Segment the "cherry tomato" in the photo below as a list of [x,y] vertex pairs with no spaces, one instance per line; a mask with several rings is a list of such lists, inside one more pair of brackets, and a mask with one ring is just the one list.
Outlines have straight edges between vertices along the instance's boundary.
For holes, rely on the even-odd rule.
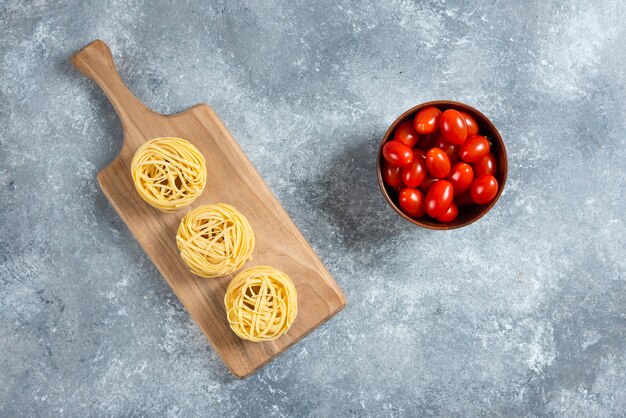
[[446,212],[442,215],[436,218],[438,220],[441,222],[447,223],[453,221],[457,216],[459,212],[457,205],[455,203],[451,203],[450,206]]
[[419,136],[415,129],[411,120],[407,120],[399,124],[395,131],[394,136],[394,140],[401,142],[411,148],[415,146],[419,140]]
[[490,153],[490,144],[488,140],[484,136],[476,135],[466,140],[461,146],[459,151],[459,155],[461,159],[467,162],[473,163],[479,160],[485,156]]
[[384,183],[388,185],[393,188],[398,187],[402,182],[402,168],[394,165],[385,160],[383,160],[381,164],[381,170],[382,176]]
[[448,142],[440,134],[436,141],[434,146],[443,150],[448,156],[452,165],[456,163],[459,159],[458,152],[459,146]]
[[452,109],[448,109],[442,113],[439,119],[440,121],[440,130],[446,140],[451,143],[458,145],[463,144],[467,137],[467,128],[464,117],[457,111]]
[[425,179],[418,187],[418,188],[424,192],[427,192],[432,185],[440,179],[438,179],[433,177],[428,173]]
[[416,115],[414,119],[414,126],[417,133],[425,135],[426,134],[430,134],[436,132],[438,128],[438,120],[442,112],[438,108],[434,107],[428,107],[419,111]]
[[399,196],[399,205],[403,212],[408,215],[412,217],[419,217],[423,216],[425,212],[424,199],[424,194],[420,190],[413,188],[405,188],[400,191]]
[[[426,178],[427,170],[425,159],[420,155],[418,153],[414,152],[413,162],[409,165],[402,168],[402,180],[407,187],[414,188],[419,186],[424,180]],[[419,151],[423,153],[424,151],[418,150]]]
[[460,115],[461,114],[465,121],[467,128],[468,137],[470,137],[474,135],[477,135],[479,131],[479,128],[477,123],[475,119],[467,113],[465,112],[459,111]]
[[471,186],[470,191],[471,197],[474,202],[478,204],[486,204],[492,201],[495,197],[497,193],[498,189],[498,185],[497,181],[494,176],[488,175],[481,175],[474,180]]
[[410,147],[398,141],[392,140],[384,144],[383,149],[383,156],[386,160],[392,164],[402,167],[411,164],[413,157],[413,153]]
[[455,195],[454,199],[454,203],[459,207],[465,207],[470,206],[475,204],[476,203],[472,200],[471,195],[469,192],[467,192],[459,196]]
[[425,206],[426,213],[431,217],[436,218],[444,214],[449,208],[453,200],[453,188],[451,183],[446,180],[438,180],[430,187],[426,195]]
[[421,136],[417,147],[425,152],[432,148],[436,146],[435,144],[439,136],[438,132],[432,134]]
[[455,196],[456,195],[460,195],[466,192],[470,187],[474,178],[473,170],[471,166],[467,163],[459,162],[452,167],[448,180],[450,181],[453,186]]
[[450,160],[447,154],[442,150],[438,148],[431,148],[426,154],[426,165],[429,171],[434,177],[439,178],[443,178],[447,177],[450,171]]
[[473,164],[473,169],[476,176],[484,174],[491,175],[495,175],[497,171],[497,164],[495,156],[491,153],[490,153],[480,159]]

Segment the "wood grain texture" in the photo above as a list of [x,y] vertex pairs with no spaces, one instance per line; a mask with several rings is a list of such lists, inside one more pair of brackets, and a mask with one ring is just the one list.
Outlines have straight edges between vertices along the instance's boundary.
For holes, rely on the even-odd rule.
[[[119,155],[98,174],[98,181],[107,198],[146,252],[179,299],[205,334],[228,367],[238,378],[247,376],[302,338],[344,307],[346,302],[341,290],[214,111],[207,104],[199,104],[177,115],[163,115],[153,112],[136,99],[124,84],[115,67],[110,50],[104,42],[96,40],[73,55],[71,61],[75,67],[99,85],[111,101],[122,123],[125,139]],[[180,257],[175,238],[179,221],[188,211],[203,204],[220,202],[228,203],[239,209],[250,221],[257,239],[252,261],[248,262],[244,268],[260,265],[270,265],[283,271],[293,280],[298,292],[298,315],[288,333],[272,342],[253,343],[239,339],[229,328],[223,301],[225,291],[232,276],[210,279],[203,279],[192,274]],[[154,137],[180,136],[195,145],[207,160],[207,183],[204,193],[190,206],[170,214],[162,212],[145,203],[135,191],[130,172],[130,163],[135,151],[145,142]]]

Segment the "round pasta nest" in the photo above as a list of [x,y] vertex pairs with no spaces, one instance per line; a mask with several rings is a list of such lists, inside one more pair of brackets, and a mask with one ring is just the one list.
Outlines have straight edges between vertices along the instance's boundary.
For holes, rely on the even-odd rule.
[[221,204],[203,205],[190,212],[181,220],[178,230],[176,240],[182,258],[194,274],[205,278],[217,277],[229,274],[241,268],[251,257],[255,244],[255,235],[248,221],[243,214],[229,204],[219,203]]
[[228,320],[231,328],[240,338],[256,342],[273,340],[284,334],[291,326],[297,314],[297,294],[295,286],[286,274],[272,267],[266,266],[258,266],[241,271],[229,284],[224,299]]
[[173,212],[194,202],[204,189],[207,175],[205,159],[197,148],[184,139],[172,137],[152,139],[141,146],[136,152],[131,163],[131,172],[135,188],[141,198],[152,206],[166,212]]

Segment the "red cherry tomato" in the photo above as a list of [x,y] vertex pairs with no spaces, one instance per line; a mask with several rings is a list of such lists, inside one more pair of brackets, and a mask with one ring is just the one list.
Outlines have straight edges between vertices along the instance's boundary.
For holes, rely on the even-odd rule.
[[407,120],[399,124],[395,131],[394,136],[394,140],[401,142],[411,148],[415,146],[419,140],[419,136],[415,129],[411,120]]
[[473,163],[479,160],[485,156],[490,153],[490,144],[488,140],[484,136],[476,135],[466,140],[461,146],[459,151],[459,155],[461,159],[467,162]]
[[459,159],[458,152],[459,146],[448,142],[440,134],[436,141],[434,146],[443,150],[448,156],[452,165],[456,163]]
[[398,141],[392,140],[384,144],[382,152],[383,152],[383,157],[390,163],[402,167],[411,164],[413,157],[413,153],[410,147]]
[[444,178],[448,176],[451,167],[450,160],[447,154],[442,150],[438,148],[431,148],[426,154],[426,165],[429,171],[434,177],[439,178]]
[[453,221],[457,216],[459,212],[457,205],[455,203],[451,203],[450,206],[446,212],[442,215],[436,218],[438,220],[441,222],[447,223]]
[[474,176],[472,167],[468,163],[459,162],[452,167],[448,180],[450,181],[453,186],[455,196],[456,195],[460,195],[466,192],[470,187],[472,183]]
[[[414,157],[413,162],[409,165],[402,168],[402,180],[407,187],[414,188],[419,186],[424,180],[426,178],[427,170],[425,159],[420,155],[414,151]],[[420,150],[416,150],[419,151],[423,153],[424,152]]]
[[419,111],[416,115],[414,119],[414,127],[418,134],[430,134],[436,132],[438,128],[438,120],[442,112],[438,108],[434,107],[428,107]]
[[454,203],[459,207],[465,207],[470,206],[475,204],[476,203],[472,200],[471,195],[469,192],[467,192],[459,196],[455,195],[454,199]]
[[486,204],[492,201],[495,197],[497,193],[498,189],[498,185],[497,181],[494,176],[488,175],[481,175],[474,180],[471,186],[470,191],[471,197],[474,202],[478,204]]
[[448,142],[458,145],[463,144],[467,137],[467,128],[464,117],[457,111],[452,109],[448,109],[442,113],[439,119],[440,121],[440,129],[443,136]]
[[470,137],[474,135],[477,135],[479,131],[479,128],[477,123],[475,119],[467,113],[465,112],[459,111],[460,115],[461,114],[465,121],[467,127],[467,131],[468,137]]
[[424,194],[420,190],[413,188],[405,188],[400,191],[399,196],[399,205],[403,212],[408,215],[412,217],[419,217],[423,216],[425,212],[424,199]]
[[427,135],[421,136],[418,144],[417,147],[425,152],[432,148],[436,146],[435,144],[440,134],[436,131],[435,133]]
[[495,156],[491,153],[490,153],[480,159],[473,164],[473,169],[476,176],[484,174],[491,175],[495,175],[497,171],[497,164]]
[[427,175],[425,179],[418,187],[421,190],[426,193],[433,184],[439,180],[439,179],[432,177],[432,175],[428,174]]
[[387,161],[383,160],[381,164],[381,172],[384,183],[388,185],[393,188],[398,187],[402,182],[402,168],[391,164]]
[[436,218],[444,214],[449,208],[453,200],[453,188],[451,183],[446,180],[438,180],[430,187],[426,195],[425,206],[426,213],[431,217]]

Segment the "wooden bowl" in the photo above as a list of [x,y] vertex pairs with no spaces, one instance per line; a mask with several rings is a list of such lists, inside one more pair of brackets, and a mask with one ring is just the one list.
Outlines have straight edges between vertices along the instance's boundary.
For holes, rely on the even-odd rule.
[[[508,170],[507,156],[505,146],[500,134],[491,121],[483,114],[474,108],[462,103],[451,101],[431,101],[413,107],[405,112],[393,122],[385,134],[380,144],[377,156],[376,165],[379,186],[387,202],[397,214],[411,223],[425,228],[437,230],[446,230],[459,228],[471,224],[484,216],[497,202],[505,186]],[[495,176],[499,186],[497,194],[493,200],[487,205],[476,205],[459,208],[459,214],[455,220],[449,223],[442,223],[427,216],[417,219],[404,214],[397,205],[397,192],[383,182],[381,164],[383,160],[382,151],[383,146],[387,141],[392,139],[396,128],[400,123],[408,119],[412,119],[419,110],[433,105],[441,110],[453,109],[465,112],[472,116],[477,122],[479,126],[479,133],[487,137],[491,143],[491,150],[497,161],[497,172]]]

